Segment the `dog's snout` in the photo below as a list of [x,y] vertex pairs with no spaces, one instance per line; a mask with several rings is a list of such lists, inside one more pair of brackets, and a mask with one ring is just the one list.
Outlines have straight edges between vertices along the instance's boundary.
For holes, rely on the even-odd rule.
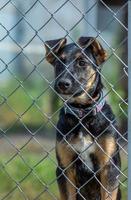
[[61,79],[60,81],[59,79],[58,85],[59,89],[63,91],[64,91],[68,90],[71,86],[71,81],[68,79],[64,79],[66,80]]

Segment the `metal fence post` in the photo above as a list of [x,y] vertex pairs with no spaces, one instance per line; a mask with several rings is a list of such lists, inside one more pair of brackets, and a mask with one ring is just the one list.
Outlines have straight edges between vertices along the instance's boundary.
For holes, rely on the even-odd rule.
[[131,88],[130,90],[131,82],[131,11],[130,13],[131,9],[131,0],[129,0],[128,3],[128,61],[129,73],[128,88],[129,101],[128,116],[128,156],[129,154],[128,159],[128,200],[130,200],[131,198]]

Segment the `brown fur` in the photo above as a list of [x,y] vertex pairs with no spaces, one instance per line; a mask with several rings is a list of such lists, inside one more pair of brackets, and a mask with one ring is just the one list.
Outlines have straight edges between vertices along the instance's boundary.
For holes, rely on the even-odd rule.
[[96,77],[96,74],[95,69],[94,71],[91,67],[89,71],[88,74],[89,72],[89,77],[90,77],[87,83],[86,87],[86,91],[88,94],[88,92],[92,87]]
[[110,191],[110,188],[108,188],[108,179],[107,181],[108,173],[108,165],[110,161],[110,159],[115,151],[116,151],[116,146],[115,139],[113,137],[109,136],[110,137],[103,137],[98,140],[98,146],[96,150],[96,154],[100,163],[101,168],[102,168],[100,172],[101,182],[102,185],[101,190],[101,197],[102,199],[100,200],[107,200],[111,199],[112,200],[116,200],[117,194],[117,189],[112,192],[111,193],[109,197],[109,193],[106,190]]
[[77,191],[76,188],[76,173],[75,168],[71,167],[68,169],[67,168],[66,176],[67,174],[67,178],[68,178],[66,183],[67,187],[68,199],[71,200],[76,200]]
[[[46,58],[48,62],[52,64],[53,63],[56,56],[58,56],[58,52],[60,48],[61,49],[65,46],[66,42],[66,38],[63,38],[58,40],[52,41],[46,41],[45,45],[46,53]],[[53,41],[54,45],[52,47],[52,43]]]
[[85,37],[80,37],[78,41],[78,44],[84,49],[85,49],[90,46],[91,46],[92,50],[93,53],[96,59],[98,67],[101,63],[103,63],[107,58],[107,53],[103,48],[99,42],[95,39],[94,38],[90,38],[90,40],[88,37],[88,41],[87,43],[87,38]]
[[58,155],[59,155],[61,163],[62,166],[66,168],[67,167],[72,163],[74,155],[75,155],[75,152],[70,148],[72,147],[69,147],[67,143],[65,143],[57,142],[56,145],[56,150]]

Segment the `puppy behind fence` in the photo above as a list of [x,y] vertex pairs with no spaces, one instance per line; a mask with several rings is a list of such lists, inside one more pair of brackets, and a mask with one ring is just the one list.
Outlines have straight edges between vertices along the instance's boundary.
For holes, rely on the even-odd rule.
[[121,193],[119,185],[119,179],[121,164],[119,152],[119,147],[117,143],[118,135],[115,128],[117,127],[115,117],[110,106],[105,99],[103,93],[103,85],[101,79],[101,69],[102,63],[107,59],[107,54],[100,43],[95,38],[89,37],[80,37],[77,45],[73,43],[66,45],[66,38],[48,41],[45,43],[46,53],[46,58],[49,63],[54,66],[55,72],[55,89],[64,100],[65,102],[64,106],[61,110],[59,120],[57,125],[56,148],[56,154],[58,163],[58,167],[56,172],[59,188],[61,200],[69,200],[67,199],[78,200],[82,199],[91,200],[99,199],[104,200],[121,200]]

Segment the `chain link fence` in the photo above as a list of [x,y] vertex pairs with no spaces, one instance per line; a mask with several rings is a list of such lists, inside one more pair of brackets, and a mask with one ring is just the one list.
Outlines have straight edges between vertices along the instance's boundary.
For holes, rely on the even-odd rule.
[[[92,36],[99,40],[108,53],[108,59],[104,62],[102,71],[100,72],[105,88],[104,94],[112,108],[118,122],[118,129],[112,126],[119,135],[117,142],[119,149],[122,164],[119,181],[122,192],[122,200],[127,199],[128,164],[127,163],[128,158],[127,145],[127,121],[128,99],[128,90],[127,86],[128,74],[128,65],[127,61],[128,55],[127,47],[128,23],[127,24],[128,14],[128,1],[115,1],[93,0],[89,2],[85,0],[54,0],[30,0],[26,1],[8,0],[2,0],[0,4],[0,66],[0,162],[0,199],[3,200],[21,200],[25,199],[32,200],[50,200],[59,199],[59,190],[57,185],[56,168],[59,167],[56,159],[55,150],[55,133],[58,129],[56,125],[58,120],[59,113],[63,105],[67,105],[69,100],[63,101],[62,97],[54,90],[54,83],[57,78],[54,78],[54,70],[46,61],[44,44],[46,40],[61,38],[67,38],[69,42],[72,42],[78,45],[77,38],[83,35],[88,36]],[[71,182],[64,172],[62,172],[68,181]],[[110,192],[108,191],[110,199],[116,200],[110,196]],[[81,188],[75,188],[79,191]],[[50,49],[51,53],[54,50]],[[90,184],[90,179],[87,183]],[[81,125],[84,126],[81,121]]]

